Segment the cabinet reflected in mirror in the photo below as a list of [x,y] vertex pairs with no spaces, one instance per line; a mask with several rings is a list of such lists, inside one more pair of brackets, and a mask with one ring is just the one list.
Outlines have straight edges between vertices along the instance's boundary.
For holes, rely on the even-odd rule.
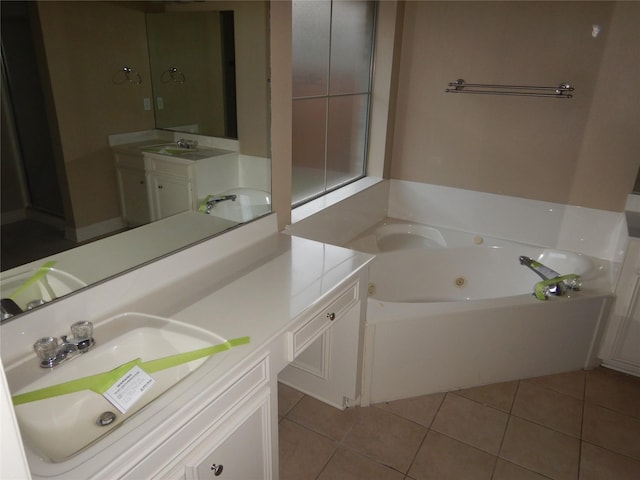
[[[211,187],[216,189],[255,188],[270,190],[268,1],[140,2],[81,2],[52,1],[48,2],[2,2],[2,40],[3,44],[2,111],[2,270],[89,242],[100,246],[103,238],[116,233],[129,233],[121,208],[116,165],[109,138],[115,134],[127,134],[188,125],[189,131],[224,140],[236,136],[236,154],[244,160],[235,182]],[[149,54],[155,48],[147,41],[147,17],[186,15],[202,25],[201,34],[212,17],[224,28],[208,35],[216,37],[234,34],[226,54],[218,53],[218,64],[235,52],[235,72],[220,74],[225,92],[235,89],[235,100],[224,101],[220,92],[213,94],[204,91],[213,81],[205,80],[203,71],[197,72],[187,63],[163,65],[164,70],[175,67],[174,78],[180,78],[178,71],[185,75],[184,90],[191,89],[200,81],[199,92],[194,97],[202,108],[197,118],[188,118],[185,97],[175,101],[184,108],[180,118],[156,125],[157,97],[163,97],[166,114],[174,101],[172,94],[152,90],[152,67]],[[123,271],[226,230],[240,222],[216,222],[196,217],[198,234],[162,251],[127,252],[128,262],[115,261]],[[176,52],[176,58],[186,59],[194,53],[193,61],[211,70],[207,56],[201,52]],[[32,241],[20,236],[22,230],[35,236],[30,257],[18,258],[18,250]],[[115,258],[121,253],[112,244],[101,251]],[[225,117],[215,121],[205,118],[207,108],[211,116]],[[45,232],[46,225],[53,225],[53,236]],[[119,273],[109,270],[100,280]],[[216,191],[202,191],[201,196],[220,193]],[[171,20],[174,27],[187,21]],[[209,124],[217,126],[209,132]]]

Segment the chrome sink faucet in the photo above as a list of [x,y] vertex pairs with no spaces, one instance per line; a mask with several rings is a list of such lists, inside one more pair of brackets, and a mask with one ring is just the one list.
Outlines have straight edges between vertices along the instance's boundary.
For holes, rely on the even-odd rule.
[[0,301],[0,323],[4,322],[15,315],[22,313],[23,311],[12,299],[8,298],[2,298]]
[[85,353],[95,345],[95,341],[92,336],[93,334],[93,323],[86,321],[79,321],[71,325],[71,331],[73,336],[69,339],[67,335],[62,335],[59,339],[55,337],[44,337],[37,340],[33,346],[38,357],[42,368],[51,368],[82,353]]
[[177,143],[178,147],[183,148],[189,149],[193,149],[197,147],[198,143],[196,140],[179,139],[176,143]]
[[218,203],[225,201],[236,201],[237,195],[233,194],[231,195],[224,195],[212,196],[207,200],[206,205],[206,209],[205,213],[210,213],[211,209]]

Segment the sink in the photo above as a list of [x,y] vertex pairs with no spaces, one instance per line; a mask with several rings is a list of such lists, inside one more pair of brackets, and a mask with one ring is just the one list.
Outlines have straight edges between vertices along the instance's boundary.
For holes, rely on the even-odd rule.
[[33,305],[44,302],[48,302],[87,286],[87,284],[76,277],[64,271],[45,264],[39,269],[35,268],[17,272],[6,276],[3,274],[0,283],[0,290],[2,298],[11,298],[24,310],[28,309],[29,304]]
[[[35,355],[17,362],[6,369],[7,379],[12,395],[24,393],[100,373],[106,372],[140,357],[143,362],[216,345],[225,342],[224,338],[201,328],[169,319],[138,313],[126,313],[96,324],[94,330],[96,346],[89,351],[51,369],[39,368]],[[15,410],[25,447],[53,462],[64,461],[95,441],[107,434],[202,365],[210,358],[215,362],[223,362],[224,354],[196,360],[153,373],[154,384],[123,414],[100,394],[87,390],[16,405]],[[106,425],[100,426],[100,418],[111,422]]]
[[233,151],[217,148],[202,147],[188,148],[179,147],[176,143],[164,143],[136,147],[144,152],[154,153],[191,160],[199,160],[231,153]]
[[377,245],[380,251],[388,251],[402,249],[422,248],[445,247],[447,242],[439,231],[433,228],[422,225],[418,225],[399,223],[385,225],[377,229],[375,233]]

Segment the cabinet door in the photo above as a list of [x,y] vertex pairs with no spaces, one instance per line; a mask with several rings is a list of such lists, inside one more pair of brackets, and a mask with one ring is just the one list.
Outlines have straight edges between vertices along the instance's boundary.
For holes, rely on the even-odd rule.
[[279,381],[340,409],[350,405],[358,396],[361,350],[361,303],[360,282],[351,285],[334,301],[293,335],[294,341],[300,334],[308,331],[310,327],[327,317],[334,317],[328,329],[322,330],[321,334],[311,342],[304,344],[304,350],[299,352],[294,348],[296,356],[292,363],[279,374]]
[[640,239],[631,238],[629,242],[627,253],[624,261],[616,290],[616,301],[607,326],[602,348],[600,353],[604,366],[627,373],[640,376],[640,327]]
[[120,167],[117,170],[120,193],[121,208],[123,218],[128,226],[138,226],[151,222],[151,217],[147,192],[147,185],[144,170],[125,168]]
[[154,221],[192,209],[192,197],[191,193],[192,185],[188,178],[174,175],[153,172],[148,175],[150,186],[150,201],[152,208],[152,218]]
[[189,455],[185,462],[185,480],[212,480],[218,478],[226,480],[267,480],[272,479],[271,451],[270,410],[269,393],[257,397],[244,408],[235,416],[218,429],[209,437],[204,439],[198,448]]

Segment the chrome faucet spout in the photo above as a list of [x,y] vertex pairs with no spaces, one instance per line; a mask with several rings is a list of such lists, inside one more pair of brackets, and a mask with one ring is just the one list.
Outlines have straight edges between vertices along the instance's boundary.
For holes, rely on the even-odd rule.
[[216,204],[225,201],[236,201],[237,195],[234,194],[230,195],[226,195],[210,196],[206,203],[206,213],[208,214]]
[[[537,261],[525,256],[520,256],[519,259],[520,264],[525,266],[531,270],[544,280],[551,280],[561,276],[559,273]],[[560,296],[566,294],[567,288],[563,281],[559,280],[558,282],[550,286],[549,291],[556,296]]]
[[180,139],[176,141],[176,143],[180,148],[193,149],[197,147],[198,143],[196,140],[195,140]]
[[9,298],[4,298],[0,300],[0,313],[1,311],[0,323],[4,322],[15,315],[22,313],[23,311],[15,302],[15,301]]

